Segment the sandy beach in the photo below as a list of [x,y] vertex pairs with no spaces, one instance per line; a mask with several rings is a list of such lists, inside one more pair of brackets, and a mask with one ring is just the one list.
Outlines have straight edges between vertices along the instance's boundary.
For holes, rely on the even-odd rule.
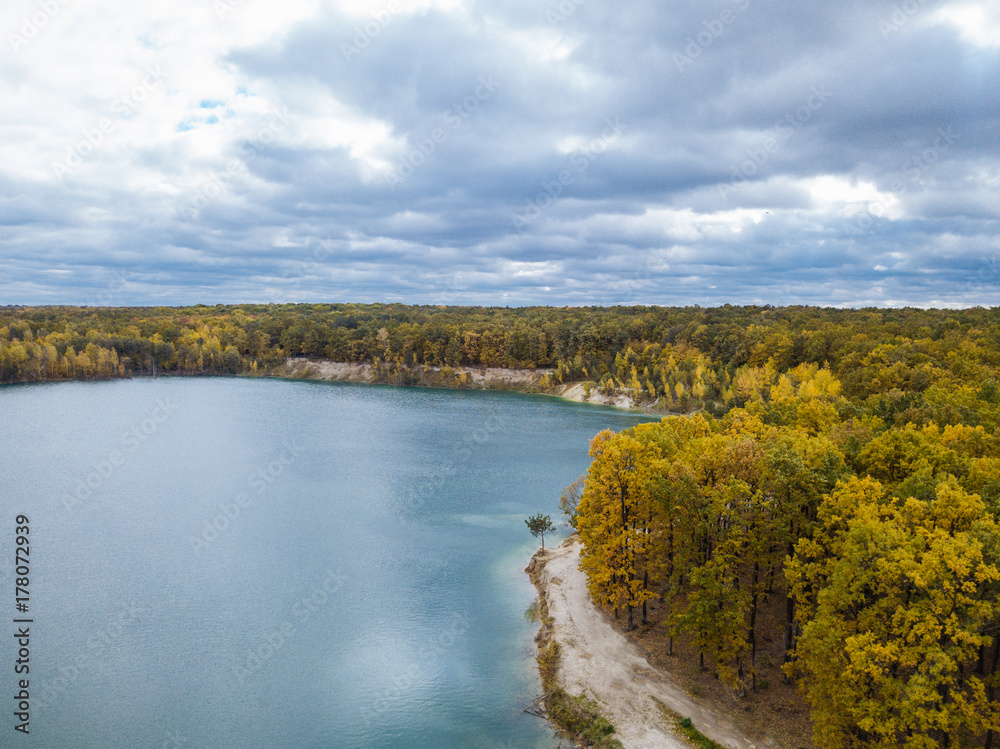
[[[611,626],[604,614],[594,606],[587,590],[584,573],[579,570],[580,544],[571,537],[559,547],[537,552],[528,568],[537,573],[536,582],[553,622],[552,636],[559,642],[561,655],[558,676],[560,686],[572,695],[586,694],[599,704],[603,713],[616,727],[616,736],[627,749],[683,749],[689,746],[676,732],[656,701],[683,717],[689,717],[702,733],[728,749],[758,749],[727,718],[700,705],[667,674],[653,668],[635,646]],[[762,746],[779,747],[776,742],[767,742]]]

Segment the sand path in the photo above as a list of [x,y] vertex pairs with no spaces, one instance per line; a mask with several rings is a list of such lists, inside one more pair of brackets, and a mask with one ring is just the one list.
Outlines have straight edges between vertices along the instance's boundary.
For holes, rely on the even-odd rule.
[[554,634],[561,648],[559,679],[564,689],[574,695],[585,693],[599,702],[605,715],[617,729],[616,736],[627,749],[688,749],[688,745],[665,720],[653,697],[678,714],[689,717],[701,732],[721,745],[733,749],[749,749],[754,746],[729,720],[701,706],[666,674],[652,668],[636,647],[610,625],[593,604],[587,591],[584,573],[579,570],[580,543],[571,542],[545,552],[541,583],[547,594],[549,615],[554,619]]

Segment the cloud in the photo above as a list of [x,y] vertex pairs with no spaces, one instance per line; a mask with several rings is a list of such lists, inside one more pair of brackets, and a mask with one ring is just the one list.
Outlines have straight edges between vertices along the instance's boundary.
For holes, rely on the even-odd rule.
[[160,8],[103,0],[84,6],[59,1],[19,0],[0,16],[7,45],[0,57],[6,106],[0,125],[0,303],[156,303],[346,300],[506,304],[790,304],[958,306],[995,303],[1000,208],[1000,50],[996,12],[987,2],[829,3],[783,8],[744,0],[663,5],[648,0],[613,6],[585,0],[480,2],[469,0],[286,1],[279,7],[252,0],[185,0]]

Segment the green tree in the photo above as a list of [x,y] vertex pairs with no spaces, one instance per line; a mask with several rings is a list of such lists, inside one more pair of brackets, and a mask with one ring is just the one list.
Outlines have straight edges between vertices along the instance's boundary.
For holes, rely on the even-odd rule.
[[544,550],[544,534],[554,532],[556,528],[552,521],[550,516],[539,513],[526,519],[525,522],[530,532],[537,538],[541,537],[542,549]]

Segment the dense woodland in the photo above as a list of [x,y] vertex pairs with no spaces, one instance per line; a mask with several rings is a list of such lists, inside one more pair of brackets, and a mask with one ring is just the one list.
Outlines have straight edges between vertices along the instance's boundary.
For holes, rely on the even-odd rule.
[[[597,435],[591,445],[592,464],[577,496],[571,486],[562,504],[582,537],[584,569],[593,598],[632,626],[646,619],[646,604],[655,600],[667,607],[662,633],[672,651],[674,637],[693,641],[699,662],[748,700],[758,688],[758,646],[765,640],[783,642],[785,678],[797,680],[811,709],[817,743],[823,747],[994,747],[1000,727],[1000,636],[1000,453],[995,416],[995,367],[966,360],[958,347],[948,374],[932,363],[930,382],[918,389],[897,380],[897,388],[878,394],[893,367],[869,374],[876,392],[851,396],[829,368],[806,363],[782,372],[766,366],[755,373],[754,386],[741,387],[743,403],[716,420],[701,413]],[[765,631],[760,614],[767,603],[783,602],[784,614]],[[937,388],[965,394],[949,405],[931,390]],[[911,403],[904,411],[890,405],[905,398]]]
[[[594,599],[631,625],[642,621],[650,600],[669,608],[662,637],[695,641],[702,666],[712,669],[740,695],[751,696],[758,685],[758,645],[764,637],[785,642],[785,676],[798,682],[811,708],[818,744],[825,747],[989,747],[1000,744],[1000,678],[1000,309],[961,310],[768,308],[484,308],[333,304],[158,308],[0,307],[0,383],[163,374],[267,374],[290,356],[370,363],[389,382],[417,369],[493,366],[547,369],[541,388],[580,380],[605,391],[627,392],[647,406],[684,415],[593,439],[591,467],[578,497],[565,503],[584,545],[583,563]],[[762,632],[761,605],[782,601],[781,632]]]
[[488,308],[387,305],[319,304],[166,308],[0,307],[0,383],[163,374],[265,374],[288,357],[301,356],[344,362],[371,362],[390,382],[397,372],[422,366],[455,367],[489,366],[551,369],[542,387],[573,381],[591,382],[593,387],[627,391],[665,411],[690,412],[703,408],[718,416],[768,388],[777,375],[803,364],[826,366],[839,381],[845,398],[891,424],[979,423],[992,430],[1000,418],[1000,385],[995,374],[1000,360],[1000,309],[940,310],[841,310],[798,307],[646,308]]

